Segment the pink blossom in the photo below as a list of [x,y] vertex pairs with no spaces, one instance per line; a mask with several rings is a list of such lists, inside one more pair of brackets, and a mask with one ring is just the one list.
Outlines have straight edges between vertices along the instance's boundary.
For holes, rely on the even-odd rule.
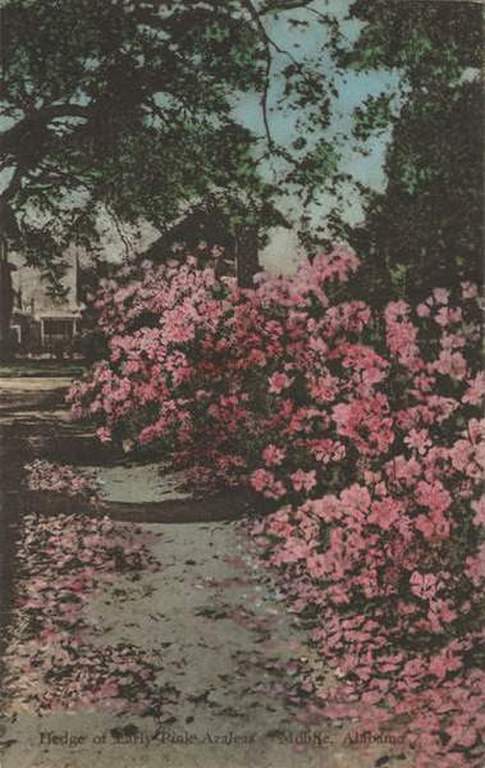
[[311,382],[310,389],[312,396],[316,400],[320,402],[330,402],[334,399],[338,389],[338,379],[328,374],[321,376]]
[[279,448],[273,444],[269,444],[262,452],[262,456],[267,466],[274,466],[281,465],[286,455],[285,449]]
[[393,524],[397,522],[402,511],[402,504],[397,500],[389,498],[381,501],[377,501],[372,504],[372,511],[369,517],[369,522],[374,523],[384,530],[389,530]]
[[479,500],[472,502],[471,506],[475,513],[474,521],[476,525],[480,525],[485,526],[485,496],[482,496]]
[[436,594],[437,580],[435,576],[431,573],[425,574],[415,571],[411,576],[410,581],[411,591],[419,597],[423,599],[430,600]]
[[449,300],[450,295],[448,290],[441,288],[435,288],[433,291],[433,296],[437,304],[447,305]]
[[448,350],[443,350],[440,354],[438,361],[435,364],[435,370],[444,375],[448,375],[453,378],[460,380],[464,379],[468,370],[466,360],[460,352],[452,352]]
[[439,480],[435,480],[434,482],[430,483],[423,481],[419,481],[416,485],[416,499],[419,505],[427,507],[436,513],[441,513],[447,510],[450,506],[452,502],[452,498],[450,494]]
[[291,386],[293,380],[284,373],[280,372],[277,372],[268,378],[269,384],[269,392],[275,394],[279,394],[285,389]]
[[105,427],[100,427],[96,430],[96,434],[100,441],[104,443],[109,442],[112,440],[112,436],[111,431],[109,428]]
[[428,317],[431,315],[431,311],[429,307],[424,303],[420,303],[416,308],[416,312],[419,317],[423,318]]
[[424,455],[429,447],[432,445],[427,429],[419,430],[411,429],[407,436],[404,438],[404,442],[411,448],[415,448],[420,455]]
[[478,288],[476,284],[468,281],[461,283],[462,291],[462,298],[466,300],[476,298],[478,295]]
[[302,469],[298,469],[297,471],[290,475],[293,487],[295,491],[303,491],[301,490],[310,491],[316,484],[316,471],[312,470],[308,472],[303,471]]
[[468,387],[466,392],[461,399],[463,403],[474,405],[479,405],[485,396],[485,372],[481,371],[467,382]]

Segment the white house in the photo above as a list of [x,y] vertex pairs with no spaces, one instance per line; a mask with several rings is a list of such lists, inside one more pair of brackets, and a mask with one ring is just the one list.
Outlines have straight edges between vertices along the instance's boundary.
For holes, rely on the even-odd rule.
[[10,260],[14,268],[12,272],[12,282],[15,295],[14,308],[11,327],[20,349],[29,352],[60,352],[67,349],[77,332],[83,306],[79,299],[78,280],[80,251],[72,247],[66,255],[67,269],[62,281],[66,294],[62,298],[51,296],[48,281],[37,268],[26,266],[22,256],[13,255]]

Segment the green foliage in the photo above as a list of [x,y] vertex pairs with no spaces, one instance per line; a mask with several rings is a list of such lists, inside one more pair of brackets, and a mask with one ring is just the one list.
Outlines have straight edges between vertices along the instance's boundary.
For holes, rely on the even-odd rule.
[[362,104],[355,109],[354,118],[353,134],[355,138],[365,142],[373,135],[386,130],[393,116],[393,104],[394,98],[393,94],[383,93],[376,97],[371,94]]
[[412,0],[404,2],[390,2],[386,0],[373,0],[372,4],[365,0],[355,0],[350,9],[350,16],[364,23],[360,36],[351,52],[343,52],[340,63],[353,66],[360,70],[367,70],[380,67],[397,68],[404,71],[412,87],[419,87],[423,80],[437,75],[446,79],[459,78],[461,69],[465,67],[479,67],[481,62],[482,37],[481,10],[478,5],[470,3]]
[[133,222],[142,216],[158,227],[179,215],[181,205],[203,196],[209,189],[227,186],[227,179],[245,189],[262,189],[256,169],[247,162],[254,138],[231,118],[231,90],[252,88],[260,73],[261,45],[249,22],[237,13],[239,4],[168,2],[107,2],[103,0],[10,0],[3,8],[5,74],[0,95],[3,116],[11,122],[0,135],[2,166],[13,174],[11,183],[1,196],[15,213],[15,225],[7,234],[13,244],[38,253],[40,237],[44,258],[64,249],[66,242],[86,237],[91,242],[96,239],[95,221],[103,204],[123,220]]
[[483,123],[479,74],[481,47],[481,8],[475,4],[430,2],[387,3],[380,0],[371,4],[359,0],[352,5],[351,14],[365,24],[351,52],[339,53],[340,64],[364,71],[383,68],[400,70],[401,76],[398,92],[370,98],[355,111],[353,134],[363,145],[390,127],[392,136],[385,159],[386,187],[382,194],[363,188],[366,216],[364,223],[347,232],[350,241],[366,259],[365,295],[382,304],[389,296],[422,296],[434,285],[453,286],[463,280],[480,281],[483,240],[483,175],[481,163]]
[[[277,207],[282,196],[297,185],[309,196],[337,167],[329,149],[321,141],[321,129],[328,125],[331,88],[318,57],[299,61],[270,37],[271,19],[265,18],[281,8],[231,0],[165,0],[7,0],[2,9],[4,75],[0,93],[0,105],[4,119],[0,136],[0,168],[12,176],[0,196],[0,238],[25,252],[30,261],[51,270],[71,241],[95,248],[98,237],[96,223],[101,211],[107,211],[119,222],[137,223],[143,218],[163,233],[185,212],[215,200],[232,234],[243,226],[256,226],[262,234],[282,219]],[[289,152],[271,134],[268,94],[275,79],[283,81],[284,101],[277,108],[296,112],[299,132],[316,134],[310,146],[297,145]],[[235,116],[234,107],[243,95],[259,95],[266,133],[248,130]],[[273,158],[283,169],[278,183],[270,183],[261,168]],[[304,3],[282,4],[281,9],[308,4]]]

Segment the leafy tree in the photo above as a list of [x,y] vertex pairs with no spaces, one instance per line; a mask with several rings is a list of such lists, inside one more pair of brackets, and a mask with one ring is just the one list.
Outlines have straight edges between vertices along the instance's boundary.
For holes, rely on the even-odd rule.
[[377,193],[364,188],[366,215],[364,224],[347,231],[348,239],[365,258],[368,278],[363,284],[375,301],[384,301],[389,294],[425,294],[435,285],[451,286],[462,280],[480,281],[483,240],[483,174],[481,161],[483,124],[480,83],[478,77],[481,47],[481,8],[474,3],[434,2],[366,2],[359,0],[351,6],[350,14],[365,24],[351,52],[340,50],[340,65],[363,71],[397,68],[402,74],[399,93],[370,98],[355,111],[354,135],[365,152],[366,140],[391,127],[392,136],[385,160],[386,186],[383,192]]
[[[61,291],[62,255],[68,242],[94,247],[98,239],[97,222],[100,212],[107,210],[116,221],[136,223],[142,218],[164,233],[180,215],[214,195],[234,234],[247,242],[247,231],[264,231],[281,220],[277,203],[284,187],[311,183],[303,170],[319,162],[325,146],[320,140],[319,156],[305,140],[291,153],[272,136],[269,95],[273,78],[284,78],[286,85],[282,108],[299,111],[308,100],[314,103],[308,117],[314,133],[329,122],[328,84],[319,63],[299,62],[272,39],[266,28],[279,12],[307,6],[309,2],[253,3],[248,0],[60,0],[9,0],[2,6],[2,59],[0,155],[0,239],[3,262],[9,249],[20,249],[31,263],[42,267]],[[234,117],[234,105],[242,93],[259,93],[264,133],[252,132]],[[261,169],[271,156],[286,164],[287,184],[266,181]],[[8,330],[8,311],[0,313],[0,341]],[[285,67],[274,68],[275,55],[285,60]]]

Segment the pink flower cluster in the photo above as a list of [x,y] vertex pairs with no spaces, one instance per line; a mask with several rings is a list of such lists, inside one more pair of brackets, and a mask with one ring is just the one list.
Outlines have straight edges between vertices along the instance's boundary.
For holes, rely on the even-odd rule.
[[37,459],[24,467],[27,473],[27,483],[30,490],[35,491],[45,491],[66,494],[73,497],[77,496],[86,497],[94,501],[98,497],[99,488],[94,475],[84,470],[78,470],[71,466],[54,464],[45,460]]
[[378,722],[405,720],[409,739],[415,741],[418,768],[440,764],[448,768],[477,764],[478,735],[485,723],[479,688],[485,681],[478,667],[477,649],[481,631],[479,593],[484,577],[484,502],[479,499],[485,463],[483,405],[485,377],[478,369],[480,334],[479,301],[475,287],[466,284],[459,298],[440,288],[415,309],[403,301],[389,303],[381,315],[353,297],[346,283],[358,266],[356,255],[340,248],[303,265],[291,279],[261,275],[254,290],[239,290],[231,281],[219,282],[209,268],[201,272],[190,259],[182,268],[171,266],[152,268],[124,287],[109,284],[99,298],[100,322],[106,333],[111,355],[70,391],[74,416],[96,418],[104,436],[171,455],[176,463],[197,469],[198,475],[230,482],[246,482],[273,505],[273,512],[250,526],[264,559],[277,570],[294,609],[314,617],[314,643],[343,682],[333,691],[324,693],[315,681],[315,693],[327,717],[358,716]]

